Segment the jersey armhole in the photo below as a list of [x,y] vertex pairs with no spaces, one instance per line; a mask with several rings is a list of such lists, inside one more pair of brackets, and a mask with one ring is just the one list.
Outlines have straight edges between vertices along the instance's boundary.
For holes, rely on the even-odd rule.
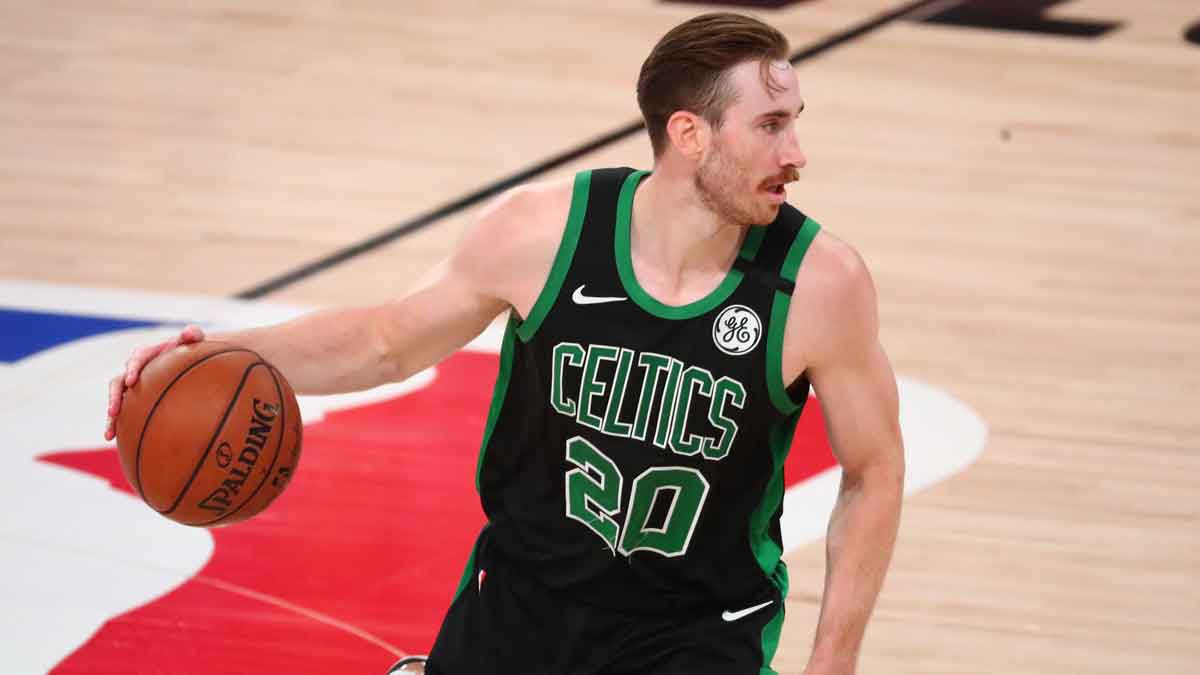
[[[776,289],[772,303],[767,340],[767,355],[766,372],[768,392],[775,407],[783,414],[789,415],[800,409],[807,400],[807,386],[793,395],[788,391],[790,383],[784,382],[782,371],[782,352],[791,298],[791,294]],[[807,217],[793,240],[780,271],[781,277],[794,284],[799,266],[820,228],[819,222]]]
[[565,229],[546,281],[527,317],[516,326],[516,333],[522,342],[528,342],[535,334],[556,300],[569,270],[579,240],[583,222],[586,212],[591,179],[591,171],[584,171],[576,174],[573,185],[571,203]]

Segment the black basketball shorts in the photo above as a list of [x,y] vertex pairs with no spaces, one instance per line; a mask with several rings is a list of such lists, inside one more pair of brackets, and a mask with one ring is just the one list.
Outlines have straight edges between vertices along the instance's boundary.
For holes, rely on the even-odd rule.
[[580,603],[521,574],[489,550],[484,531],[464,575],[461,587],[445,618],[426,665],[426,675],[775,675],[770,666],[783,622],[783,599],[777,590],[771,596],[750,600],[746,606],[693,612],[686,617],[660,617],[624,613]]

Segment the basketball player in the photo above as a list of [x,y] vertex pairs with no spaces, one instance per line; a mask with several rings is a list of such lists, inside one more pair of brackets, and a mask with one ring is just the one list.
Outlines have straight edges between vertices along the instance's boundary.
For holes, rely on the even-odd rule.
[[[483,212],[456,250],[410,294],[381,306],[321,311],[281,325],[213,337],[252,348],[281,369],[299,393],[318,394],[358,390],[409,377],[459,349],[501,313],[509,312],[499,374],[482,444],[477,482],[487,519],[426,664],[431,675],[644,673],[692,675],[768,673],[779,640],[788,585],[780,532],[784,459],[811,383],[822,403],[832,446],[845,474],[828,532],[825,592],[807,675],[853,674],[863,633],[889,563],[898,525],[904,468],[894,375],[878,340],[876,298],[871,278],[856,251],[787,203],[785,188],[805,164],[794,122],[804,107],[784,36],[756,19],[713,13],[686,22],[663,36],[643,65],[637,89],[655,157],[653,172],[616,169],[586,171],[569,180],[514,188]],[[122,392],[151,358],[176,344],[205,339],[191,326],[173,341],[136,351],[110,389],[109,417],[119,414]]]

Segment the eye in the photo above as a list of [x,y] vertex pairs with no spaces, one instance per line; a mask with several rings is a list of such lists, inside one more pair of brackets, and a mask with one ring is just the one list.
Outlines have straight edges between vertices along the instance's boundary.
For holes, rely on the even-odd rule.
[[775,121],[769,121],[762,125],[762,128],[766,130],[769,133],[774,133],[778,131],[780,127],[779,122]]

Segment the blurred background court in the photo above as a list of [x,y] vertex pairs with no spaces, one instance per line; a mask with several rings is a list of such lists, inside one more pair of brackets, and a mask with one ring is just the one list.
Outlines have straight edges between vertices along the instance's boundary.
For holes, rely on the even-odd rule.
[[[810,160],[789,200],[861,250],[879,287],[883,340],[897,373],[935,386],[973,407],[988,425],[987,448],[969,469],[907,499],[895,559],[863,648],[861,673],[1200,673],[1200,96],[1200,5],[1180,0],[1039,2],[812,0],[748,10],[783,30],[792,43],[807,109],[799,121],[800,142]],[[658,36],[684,19],[720,6],[649,0],[424,2],[63,0],[34,3],[0,2],[0,280],[247,299],[302,306],[377,302],[403,292],[452,247],[487,193],[520,180],[562,177],[584,168],[651,163],[633,92],[638,68]],[[824,549],[818,541],[788,555],[792,584],[777,670],[798,674],[804,667],[823,585]],[[143,672],[136,663],[75,663],[73,672]],[[181,655],[180,673],[203,673],[199,652]],[[22,549],[0,531],[0,554],[17,561]],[[81,413],[100,443],[100,405]],[[7,655],[28,648],[0,638]],[[271,672],[266,662],[247,665],[247,672]]]

